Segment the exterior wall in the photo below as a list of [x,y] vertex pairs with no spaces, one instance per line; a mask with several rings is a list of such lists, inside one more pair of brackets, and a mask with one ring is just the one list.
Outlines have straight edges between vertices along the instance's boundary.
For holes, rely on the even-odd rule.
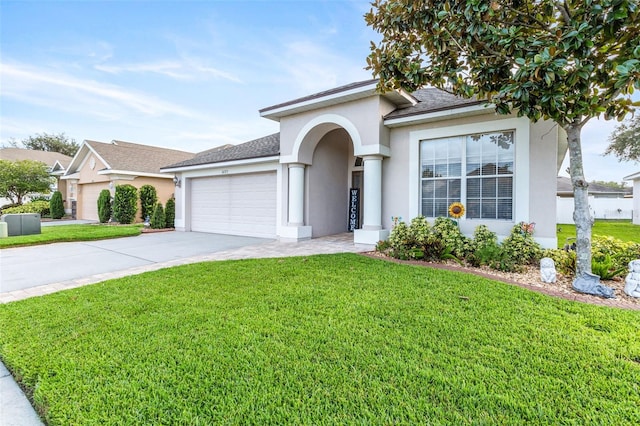
[[556,219],[555,215],[556,209],[558,149],[558,137],[557,124],[551,121],[541,121],[530,124],[529,166],[530,170],[529,189],[529,217],[528,222],[536,222],[534,237],[547,246],[555,248],[557,244]]
[[312,226],[312,237],[331,235],[347,231],[348,193],[349,147],[351,142],[346,131],[339,129],[330,132],[324,136],[316,147],[313,157],[313,164],[307,168],[306,185],[306,224]]
[[[529,119],[510,116],[498,116],[492,112],[484,114],[450,119],[392,129],[390,137],[391,156],[383,161],[383,178],[382,211],[383,227],[389,230],[392,226],[392,217],[401,217],[405,223],[420,214],[419,159],[419,146],[420,140],[493,131],[516,129],[514,212],[514,221],[460,219],[460,229],[467,235],[471,235],[478,225],[485,224],[501,237],[507,236],[514,224],[521,221],[537,223],[535,236],[542,245],[555,248],[555,207],[549,219],[549,208],[540,209],[539,206],[555,206],[556,150],[557,132],[544,133],[550,128],[548,123],[529,124]],[[529,195],[531,188],[536,186],[536,181],[548,183],[547,188],[535,188],[535,194]]]
[[633,224],[640,225],[640,179],[636,179],[632,182],[634,183],[633,196]]
[[373,97],[305,112],[282,118],[280,124],[281,162],[286,163],[298,162],[306,164],[311,164],[315,147],[322,137],[329,132],[341,127],[345,129],[350,136],[355,146],[355,154],[360,156],[368,154],[378,154],[379,149],[378,145],[389,146],[388,137],[389,131],[383,124],[381,117],[385,114],[393,110],[392,105],[377,95]]

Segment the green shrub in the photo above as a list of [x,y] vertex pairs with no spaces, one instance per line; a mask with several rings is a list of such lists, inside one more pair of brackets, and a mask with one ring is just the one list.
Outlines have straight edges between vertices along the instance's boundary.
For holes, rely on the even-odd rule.
[[36,202],[31,202],[18,206],[14,207],[6,208],[2,210],[2,214],[9,214],[32,213],[39,213],[42,217],[49,216],[50,212],[50,205],[49,201],[34,201]]
[[123,224],[129,224],[134,221],[137,209],[137,190],[134,186],[127,184],[122,185],[117,185],[115,189],[115,193],[113,207],[113,216],[116,221]]
[[533,232],[532,228],[528,228],[526,224],[520,223],[513,227],[510,235],[502,242],[502,249],[506,258],[518,265],[532,265],[537,263],[542,257],[542,247],[536,242],[532,236]]
[[472,243],[472,249],[475,251],[488,247],[492,248],[498,245],[498,241],[496,233],[489,230],[489,228],[485,225],[478,225],[474,231]]
[[600,278],[605,280],[609,280],[623,273],[627,270],[627,267],[616,267],[610,255],[606,255],[601,259],[596,259],[592,258],[592,273],[596,275],[600,276]]
[[153,212],[150,223],[150,227],[153,229],[160,229],[164,228],[166,224],[166,220],[164,211],[163,207],[161,203],[157,203]]
[[558,249],[548,249],[543,251],[542,257],[548,257],[554,260],[556,270],[560,273],[567,276],[574,276],[576,269],[576,252],[572,250]]
[[451,253],[458,258],[465,258],[466,256],[472,249],[470,240],[462,234],[456,222],[449,218],[437,217],[432,227],[432,235],[435,239],[440,241],[444,247],[448,247],[451,249]]
[[61,219],[65,215],[64,206],[62,195],[60,191],[55,191],[52,195],[50,201],[49,200],[51,219]]
[[143,185],[139,191],[139,195],[141,206],[141,219],[146,222],[147,217],[151,217],[155,210],[156,204],[158,201],[157,193],[155,187],[151,185]]
[[175,228],[175,200],[174,198],[170,198],[167,202],[165,208],[166,228]]
[[108,189],[103,189],[100,193],[97,201],[98,213],[100,223],[107,223],[111,217],[112,213],[112,209],[111,194]]

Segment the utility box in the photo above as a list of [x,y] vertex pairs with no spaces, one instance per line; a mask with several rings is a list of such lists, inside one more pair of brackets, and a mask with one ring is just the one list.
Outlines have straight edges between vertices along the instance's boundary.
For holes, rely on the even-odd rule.
[[8,236],[30,235],[35,234],[41,234],[41,229],[40,214],[34,213],[26,213],[22,214],[7,214],[0,216],[0,221],[7,223],[7,232]]
[[0,238],[6,238],[8,237],[8,233],[7,224],[6,222],[0,221]]

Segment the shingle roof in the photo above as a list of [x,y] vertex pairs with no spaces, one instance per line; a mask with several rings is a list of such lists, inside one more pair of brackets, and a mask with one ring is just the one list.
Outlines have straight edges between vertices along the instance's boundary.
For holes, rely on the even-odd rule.
[[260,158],[280,155],[280,133],[270,135],[237,145],[233,145],[223,149],[216,148],[196,154],[193,158],[177,163],[166,165],[162,168],[164,169],[191,166],[231,161],[253,158]]
[[112,170],[119,170],[150,173],[160,173],[160,168],[166,164],[178,161],[183,161],[194,157],[194,153],[127,142],[114,140],[110,143],[106,143],[86,140],[85,143],[95,150],[108,164]]
[[[633,192],[633,188],[617,189],[613,188],[597,183],[593,182],[589,183],[588,192],[590,194],[618,194],[622,195],[626,194],[630,194]],[[557,176],[557,194],[573,194],[573,186],[569,177],[561,176]]]
[[415,105],[395,110],[385,116],[384,119],[389,119],[398,118],[440,111],[454,109],[462,107],[485,104],[485,101],[481,101],[474,98],[469,99],[450,94],[440,89],[434,88],[423,88],[411,93],[419,102]]
[[18,148],[0,148],[0,159],[15,161],[26,160],[33,160],[45,163],[47,166],[51,167],[58,161],[65,169],[71,164],[72,157],[56,152],[33,150]]
[[366,80],[352,83],[334,88],[324,91],[278,104],[260,109],[259,112],[262,113],[272,110],[278,109],[287,106],[299,103],[324,97],[330,95],[343,92],[361,87],[367,86],[377,82],[377,79],[369,79],[371,80]]

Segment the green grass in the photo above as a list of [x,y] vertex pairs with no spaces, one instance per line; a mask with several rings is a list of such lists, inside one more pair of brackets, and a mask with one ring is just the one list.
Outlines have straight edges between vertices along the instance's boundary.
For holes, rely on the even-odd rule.
[[[632,224],[630,220],[596,220],[592,229],[593,236],[611,236],[623,241],[640,242],[640,226]],[[558,224],[558,245],[560,249],[568,242],[567,238],[572,238],[569,243],[575,241],[576,233],[576,227],[572,224]]]
[[605,308],[561,300],[467,274],[392,263],[351,254],[202,263],[157,271],[0,306],[0,356],[26,388],[48,424],[296,424],[640,424],[640,312]]
[[135,236],[140,235],[142,228],[142,224],[125,225],[111,226],[113,225],[90,224],[84,224],[80,225],[71,225],[45,226],[41,227],[41,234],[16,236],[0,239],[0,249],[4,248],[64,242],[79,241],[86,241]]

